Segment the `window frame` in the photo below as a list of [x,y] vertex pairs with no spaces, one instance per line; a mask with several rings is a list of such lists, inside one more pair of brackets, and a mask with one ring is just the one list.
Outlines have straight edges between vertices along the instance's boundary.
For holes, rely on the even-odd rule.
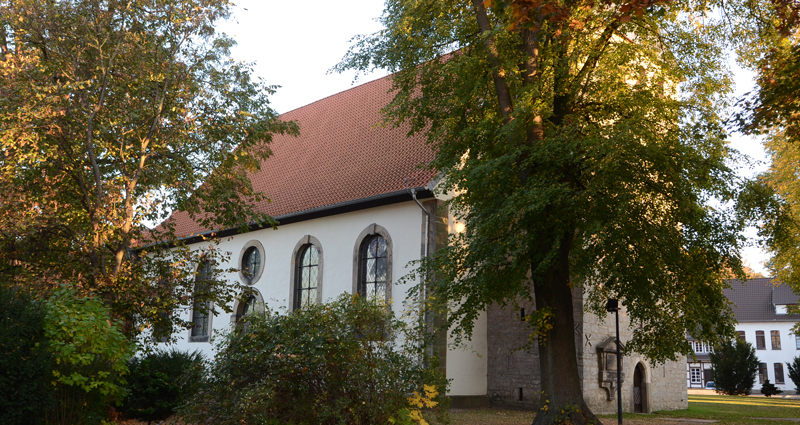
[[768,374],[767,363],[759,363],[758,375],[759,383],[762,384],[767,380],[769,379]]
[[759,350],[766,350],[765,334],[763,330],[757,330],[756,332],[755,330],[756,338],[756,349]]
[[780,330],[772,330],[770,331],[771,343],[771,349],[774,350],[781,350]]
[[746,332],[744,331],[736,331],[738,336],[742,342],[746,342]]
[[783,365],[782,363],[774,363],[773,367],[774,367],[775,384],[785,384],[785,376],[784,372]]
[[376,236],[380,236],[384,241],[386,245],[386,262],[385,301],[387,305],[392,298],[393,274],[393,246],[392,239],[388,231],[383,226],[373,223],[363,229],[356,239],[353,251],[353,269],[352,294],[361,294],[362,278],[362,268],[363,250],[365,242]]
[[[203,278],[213,273],[215,263],[209,259],[202,259],[196,270],[195,282],[193,288],[192,300],[191,321],[192,325],[189,331],[189,337],[188,342],[192,343],[209,342],[211,340],[213,316],[212,304],[210,300],[206,300],[206,311],[204,314],[198,310],[199,303],[197,297],[198,286],[205,282]],[[203,318],[206,320],[206,334],[195,335],[195,329],[197,326],[197,320]],[[198,317],[198,311],[201,316]],[[201,268],[206,269],[201,271]]]
[[693,384],[702,384],[702,372],[701,368],[697,367],[690,367],[690,383]]
[[796,349],[799,350],[800,350],[800,334],[796,334],[795,336],[796,342]]
[[254,297],[256,301],[255,304],[255,311],[258,313],[263,315],[265,312],[265,305],[261,293],[255,288],[246,288],[242,293],[241,297],[238,297],[234,302],[234,308],[230,318],[231,324],[235,326],[244,317],[243,310],[249,297]]
[[[264,248],[262,244],[257,240],[250,240],[241,248],[238,262],[239,272],[239,278],[241,282],[249,286],[253,286],[261,278],[266,264]],[[246,254],[252,249],[254,249],[259,253],[260,259],[260,267],[252,276],[248,276],[244,271],[245,267]]]
[[297,286],[301,277],[299,271],[301,264],[301,255],[305,253],[305,248],[310,245],[316,249],[318,254],[317,277],[316,298],[315,303],[322,303],[323,298],[322,293],[323,287],[324,255],[321,243],[318,239],[310,235],[305,235],[297,243],[292,253],[291,263],[289,307],[290,311],[294,310],[299,307],[296,305],[299,301],[296,300],[297,294]]

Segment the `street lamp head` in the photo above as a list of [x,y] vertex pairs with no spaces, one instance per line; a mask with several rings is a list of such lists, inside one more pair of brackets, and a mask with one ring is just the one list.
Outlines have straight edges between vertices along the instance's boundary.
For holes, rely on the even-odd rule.
[[619,307],[619,304],[617,299],[608,299],[607,302],[606,306],[606,310],[609,312],[614,312],[618,311]]

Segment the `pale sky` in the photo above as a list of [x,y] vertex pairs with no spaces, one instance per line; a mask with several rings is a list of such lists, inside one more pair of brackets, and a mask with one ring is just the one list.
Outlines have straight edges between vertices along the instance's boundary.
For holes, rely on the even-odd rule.
[[[348,41],[355,35],[373,33],[382,27],[375,20],[382,14],[383,0],[331,1],[327,0],[235,0],[234,18],[220,26],[220,30],[235,37],[238,43],[232,52],[235,59],[247,62],[256,62],[255,74],[265,80],[267,84],[281,86],[270,98],[274,109],[281,114],[352,87],[354,73],[338,74],[328,74],[328,70],[340,61],[350,45]],[[766,168],[766,155],[759,140],[735,135],[731,140],[732,146],[756,160],[754,168],[744,166],[739,173],[748,177]],[[745,250],[745,259],[754,270],[767,273],[761,264],[767,257],[760,249],[752,247]],[[753,88],[753,75],[745,71],[736,70],[737,94],[745,93]],[[383,71],[360,77],[358,84],[387,75]],[[751,230],[747,236],[755,238],[755,231]]]

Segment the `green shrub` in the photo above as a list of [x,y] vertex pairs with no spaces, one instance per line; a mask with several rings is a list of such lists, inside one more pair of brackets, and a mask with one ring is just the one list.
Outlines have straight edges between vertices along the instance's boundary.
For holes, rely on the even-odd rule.
[[712,379],[715,383],[717,392],[729,395],[749,395],[755,383],[756,376],[759,366],[759,361],[756,355],[754,347],[749,343],[735,337],[733,341],[724,341],[710,354],[712,365]]
[[57,364],[53,374],[57,403],[57,407],[47,412],[47,422],[59,424],[88,424],[99,423],[106,417],[108,403],[119,403],[125,394],[123,376],[128,372],[127,361],[134,352],[134,345],[122,334],[120,321],[111,320],[110,311],[99,299],[81,296],[69,287],[63,286],[54,291],[48,302],[48,309],[45,324],[45,332],[49,342],[49,347],[55,357]]
[[784,392],[778,388],[767,379],[763,384],[761,388],[761,392],[764,396],[768,397]]
[[127,389],[129,393],[124,402],[121,410],[127,417],[148,421],[163,420],[174,414],[177,408],[185,401],[194,397],[200,385],[205,369],[205,360],[203,354],[197,351],[190,353],[174,349],[168,350],[159,350],[142,357],[133,357],[128,363],[130,372],[127,378]]
[[183,413],[187,422],[215,423],[220,425],[245,423],[292,424],[383,424],[409,410],[409,396],[424,390],[423,383],[434,384],[437,393],[444,393],[445,381],[433,360],[426,357],[424,346],[414,328],[395,318],[385,307],[345,294],[332,303],[312,306],[282,315],[268,310],[264,317],[248,317],[249,323],[228,335],[219,346],[206,383]]
[[44,329],[45,305],[24,292],[0,283],[0,425],[33,424],[41,422],[41,412],[50,409],[55,402],[53,389],[50,383],[55,362],[48,348]]
[[796,356],[792,362],[788,364],[788,373],[789,377],[795,385],[795,391],[800,395],[800,356]]

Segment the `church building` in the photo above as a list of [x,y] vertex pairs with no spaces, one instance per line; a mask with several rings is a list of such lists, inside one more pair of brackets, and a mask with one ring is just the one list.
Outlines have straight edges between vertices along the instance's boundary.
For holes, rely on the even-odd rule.
[[[291,310],[332,299],[345,292],[385,298],[396,313],[401,311],[410,285],[397,285],[398,280],[411,271],[410,264],[446,245],[448,234],[464,230],[462,225],[447,210],[447,196],[435,192],[439,174],[426,167],[434,156],[423,135],[408,136],[408,128],[382,124],[381,110],[391,99],[391,75],[353,88],[281,115],[281,120],[298,122],[300,137],[276,135],[270,146],[273,154],[251,178],[255,190],[264,192],[271,200],[255,207],[280,221],[277,230],[266,228],[240,233],[232,229],[204,229],[183,212],[172,214],[177,234],[197,250],[208,245],[207,236],[221,237],[217,248],[230,253],[229,263],[213,265],[220,269],[241,269],[224,277],[244,283],[247,293],[233,306],[234,314],[205,315],[196,310],[182,313],[195,325],[178,336],[178,349],[203,351],[211,358],[214,336],[234,324],[242,317],[265,308]],[[479,317],[471,339],[464,346],[454,347],[443,344],[438,353],[450,384],[449,393],[454,407],[485,406],[538,409],[540,386],[537,353],[517,349],[529,339],[524,318],[534,307],[521,304],[517,307],[491,308]],[[596,414],[616,413],[616,359],[614,355],[614,316],[602,321],[590,313],[576,313],[575,333],[582,384],[587,402]],[[622,358],[622,398],[624,410],[642,412],[687,408],[686,360],[657,365],[635,354]],[[623,344],[631,335],[624,309],[620,314]],[[576,312],[582,311],[583,295],[575,292]],[[196,265],[201,270],[212,265]]]

